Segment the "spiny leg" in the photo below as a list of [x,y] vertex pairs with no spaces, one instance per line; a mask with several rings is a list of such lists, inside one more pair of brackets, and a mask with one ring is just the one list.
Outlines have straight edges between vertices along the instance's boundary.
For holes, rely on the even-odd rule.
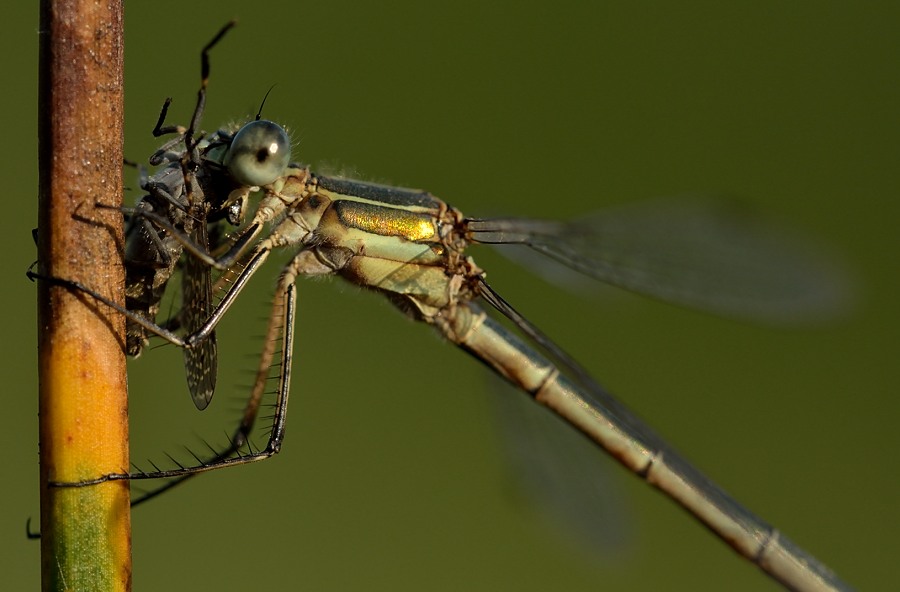
[[268,218],[256,216],[252,222],[231,236],[232,244],[224,254],[216,257],[209,251],[208,247],[182,231],[166,217],[152,211],[140,210],[136,208],[121,208],[125,213],[151,221],[157,227],[163,229],[187,251],[195,258],[210,268],[226,271],[242,255],[246,252],[246,248],[259,234],[263,227],[262,222]]
[[[205,461],[196,456],[199,466],[180,466],[176,469],[110,474],[82,482],[50,483],[57,487],[81,487],[115,480],[173,478],[177,480],[138,499],[134,503],[153,497],[195,474],[235,464],[243,464],[267,458],[278,452],[283,436],[290,375],[293,340],[293,323],[295,308],[295,278],[316,259],[310,251],[303,251],[296,256],[282,273],[275,296],[266,337],[266,344],[262,352],[255,381],[241,420],[228,446]],[[279,341],[282,344],[273,424],[267,445],[264,449],[240,455],[241,448],[247,443],[259,410]],[[238,275],[201,333],[192,336],[199,340],[205,339],[252,276],[267,258],[271,249],[265,248],[256,250],[249,258],[246,266]],[[73,288],[88,294],[177,345],[188,347],[193,346],[167,330],[152,324],[78,283],[54,278],[41,278],[48,281]]]
[[184,348],[193,348],[209,337],[247,283],[265,261],[271,252],[271,248],[259,248],[251,252],[243,269],[210,315],[196,331],[182,337],[170,330],[116,303],[82,283],[71,280],[46,276],[30,270],[25,274],[32,280],[38,279],[69,288],[83,293],[116,310],[128,319],[172,344]]
[[[134,499],[132,505],[143,503],[200,473],[225,467],[264,460],[279,452],[284,436],[292,363],[294,324],[296,305],[296,278],[303,260],[307,259],[308,252],[303,252],[290,263],[281,274],[273,301],[265,338],[254,382],[239,423],[226,447],[213,453],[211,457],[204,459],[195,456],[200,464],[196,466],[180,466],[176,469],[134,473],[110,474],[94,480],[77,483],[53,483],[54,486],[83,486],[116,480],[139,480],[165,478],[173,479],[167,483]],[[273,422],[265,448],[254,450],[248,448],[249,438],[256,422],[273,368],[277,368]],[[279,360],[272,364],[277,355]],[[241,452],[247,446],[249,451]]]

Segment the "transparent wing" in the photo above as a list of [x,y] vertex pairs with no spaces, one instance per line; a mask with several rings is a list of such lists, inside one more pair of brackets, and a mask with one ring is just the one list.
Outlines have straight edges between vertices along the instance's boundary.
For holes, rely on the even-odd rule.
[[779,323],[810,320],[836,314],[844,307],[847,297],[846,281],[815,249],[773,225],[765,223],[731,201],[695,197],[656,200],[613,208],[571,222],[554,222],[520,219],[467,219],[468,238],[476,242],[490,244],[522,244],[588,276],[613,285],[681,305],[732,317]]
[[[212,313],[212,284],[210,267],[196,257],[188,256],[184,258],[182,284],[183,297],[181,319],[186,334],[190,334],[199,329]],[[198,343],[197,347],[183,350],[186,375],[192,398],[197,408],[201,410],[206,408],[211,400],[215,391],[217,371],[217,349],[216,336],[214,332],[208,338]],[[207,227],[205,223],[195,224],[191,237],[195,244],[208,245]]]
[[564,535],[575,536],[575,541],[607,556],[621,549],[630,539],[630,515],[618,485],[606,469],[612,466],[606,456],[584,437],[547,410],[520,393],[513,392],[509,385],[490,374],[489,401],[499,429],[498,444],[509,461],[510,475],[519,487],[514,492],[530,502]]

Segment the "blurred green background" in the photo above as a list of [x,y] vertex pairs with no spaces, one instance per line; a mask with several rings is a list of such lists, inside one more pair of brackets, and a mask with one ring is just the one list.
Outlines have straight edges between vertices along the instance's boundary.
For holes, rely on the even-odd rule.
[[[696,190],[744,196],[762,211],[824,241],[854,273],[859,287],[855,312],[844,321],[813,329],[780,331],[735,323],[616,293],[582,296],[550,286],[491,253],[475,252],[495,287],[730,492],[861,589],[885,589],[897,581],[900,478],[894,452],[900,445],[898,271],[900,100],[900,5],[889,3],[756,2],[752,3],[415,2],[158,2],[131,3],[126,10],[126,156],[144,162],[157,143],[150,134],[163,98],[174,96],[172,120],[187,121],[197,85],[199,49],[224,22],[236,16],[241,24],[214,52],[206,128],[254,113],[263,94],[275,83],[265,115],[290,127],[299,160],[373,180],[428,189],[471,215],[510,214],[562,218],[624,201]],[[491,420],[484,369],[372,296],[336,282],[301,282],[292,404],[284,452],[273,461],[207,475],[134,512],[134,589],[493,590],[762,590],[776,587],[662,497],[605,459],[596,463],[609,481],[608,494],[596,499],[613,513],[604,550],[582,551],[523,501],[508,473]],[[38,516],[35,290],[23,274],[36,255],[30,233],[36,222],[37,6],[6,6],[2,44],[5,86],[0,100],[8,133],[3,165],[10,219],[4,234],[4,451],[0,551],[5,590],[37,589],[40,545],[24,538],[25,518]],[[178,351],[155,349],[129,365],[134,461],[220,436],[247,383],[276,264],[220,328],[220,387],[211,412],[197,413],[187,395]]]

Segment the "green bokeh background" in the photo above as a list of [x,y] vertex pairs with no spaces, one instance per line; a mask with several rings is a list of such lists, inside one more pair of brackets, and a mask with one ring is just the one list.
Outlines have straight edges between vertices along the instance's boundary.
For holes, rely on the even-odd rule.
[[[729,3],[445,2],[248,2],[187,3],[164,0],[129,4],[126,13],[126,155],[143,161],[156,144],[149,134],[164,96],[176,97],[173,118],[185,121],[197,87],[198,50],[221,24],[236,16],[241,24],[214,52],[207,127],[248,115],[274,82],[266,116],[289,125],[301,160],[380,181],[429,189],[468,213],[566,217],[618,202],[698,190],[742,195],[763,211],[820,238],[845,261],[859,284],[856,311],[843,322],[808,330],[779,331],[725,321],[606,291],[588,298],[551,287],[491,253],[477,253],[498,291],[555,338],[724,487],[861,589],[885,589],[898,582],[896,530],[900,529],[898,307],[900,87],[900,5],[888,3],[780,2]],[[625,526],[610,523],[612,548],[583,553],[524,503],[513,488],[491,424],[483,369],[371,296],[334,282],[303,282],[301,286],[293,401],[284,452],[273,461],[205,476],[134,513],[134,589],[487,590],[762,590],[776,587],[659,495],[605,460],[610,494],[596,503],[612,504]],[[2,109],[7,135],[3,161],[7,206],[3,251],[4,482],[0,515],[0,561],[6,590],[37,589],[40,545],[24,539],[25,518],[38,515],[35,289],[23,276],[36,253],[29,234],[37,221],[36,118],[38,19],[36,6],[4,8]],[[238,400],[256,349],[272,275],[260,279],[220,330],[221,386],[209,418],[196,412],[187,395],[177,350],[159,348],[130,364],[131,418],[136,461],[217,435]]]

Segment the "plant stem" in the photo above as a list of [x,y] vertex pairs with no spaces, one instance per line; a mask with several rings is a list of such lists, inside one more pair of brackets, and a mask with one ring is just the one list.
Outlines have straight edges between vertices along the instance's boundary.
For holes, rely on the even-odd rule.
[[[49,482],[77,482],[128,469],[127,392],[123,349],[124,319],[81,294],[39,282],[38,295],[42,590],[131,590],[131,544],[128,482],[121,481],[80,488],[47,486]],[[120,0],[43,0],[41,4],[39,98],[39,160],[40,176],[38,249],[41,275],[78,280],[120,303],[124,302],[124,272],[121,259],[122,217],[117,211],[96,208],[97,203],[120,206],[122,193],[123,95],[123,14]]]

